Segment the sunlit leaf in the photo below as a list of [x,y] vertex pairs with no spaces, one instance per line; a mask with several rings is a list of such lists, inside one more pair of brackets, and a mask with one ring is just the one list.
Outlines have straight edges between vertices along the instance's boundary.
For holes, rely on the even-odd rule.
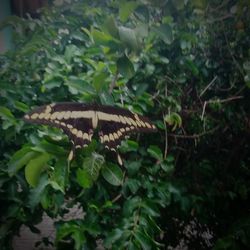
[[134,10],[138,7],[139,3],[135,1],[123,1],[119,6],[119,16],[121,21],[123,22],[127,21],[128,18]]
[[110,163],[108,164],[106,164],[102,169],[102,175],[106,181],[110,183],[111,185],[118,186],[122,184],[123,180],[123,174],[121,170],[117,165]]
[[10,160],[10,161],[8,164],[8,172],[10,176],[12,176],[19,170],[23,167],[32,159],[39,155],[37,152],[31,151],[30,147],[23,147],[23,148],[15,153]]
[[119,26],[119,33],[120,39],[124,44],[125,45],[129,48],[133,50],[138,50],[139,48],[140,47],[137,39],[135,30],[133,30],[133,29],[121,26],[120,28]]
[[77,169],[76,178],[77,176],[77,181],[81,187],[86,188],[90,188],[92,186],[93,182],[91,177],[88,172],[84,169],[79,169],[81,168]]
[[83,166],[82,166],[84,170],[88,172],[89,176],[95,181],[98,177],[99,176],[99,172],[104,162],[104,158],[103,156],[98,154],[94,152],[93,152],[91,156],[85,158],[83,162]]
[[154,145],[150,145],[150,146],[147,150],[148,153],[154,158],[161,161],[163,160],[163,155],[161,150],[158,146]]
[[40,177],[40,175],[44,169],[44,168],[51,157],[49,154],[45,153],[40,155],[35,158],[31,159],[25,168],[25,177],[28,183],[33,187],[35,187],[37,184]]

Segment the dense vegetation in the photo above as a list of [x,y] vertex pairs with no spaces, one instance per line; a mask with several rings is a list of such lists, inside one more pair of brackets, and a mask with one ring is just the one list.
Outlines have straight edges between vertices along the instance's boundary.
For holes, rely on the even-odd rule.
[[[2,26],[11,25],[13,29],[14,49],[0,56],[0,151],[0,190],[1,208],[0,229],[1,249],[11,249],[11,240],[23,223],[36,233],[36,226],[45,212],[51,217],[63,216],[74,204],[79,204],[85,213],[84,218],[56,222],[56,241],[51,243],[45,238],[43,244],[54,244],[57,249],[94,249],[98,241],[107,249],[212,249],[246,249],[250,244],[250,209],[249,205],[250,155],[250,120],[249,116],[250,98],[249,92],[250,82],[250,5],[245,1],[148,0],[126,1],[79,1],[57,1],[48,9],[42,9],[39,19],[10,17]],[[120,151],[125,165],[119,168],[114,156],[103,149],[97,139],[88,147],[79,151],[71,166],[67,167],[67,157],[71,147],[70,143],[62,132],[54,128],[25,124],[21,117],[33,107],[59,101],[93,102],[123,107],[147,116],[156,124],[159,133],[134,135],[123,143]]]

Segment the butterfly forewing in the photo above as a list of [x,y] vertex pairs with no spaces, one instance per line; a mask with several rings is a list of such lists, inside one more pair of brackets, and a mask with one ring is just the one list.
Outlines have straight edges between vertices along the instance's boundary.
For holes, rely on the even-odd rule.
[[115,151],[123,139],[128,135],[135,132],[152,132],[156,131],[155,126],[150,122],[148,118],[133,113],[125,109],[108,106],[88,105],[80,103],[57,103],[55,104],[51,104],[39,107],[24,116],[24,120],[34,123],[49,125],[60,128],[68,135],[73,145],[73,149],[87,146],[91,141],[95,129],[98,128],[100,140],[107,149]]

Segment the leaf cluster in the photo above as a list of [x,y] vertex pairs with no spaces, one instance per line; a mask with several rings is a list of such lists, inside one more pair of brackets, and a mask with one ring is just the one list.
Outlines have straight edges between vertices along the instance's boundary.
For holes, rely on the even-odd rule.
[[[166,1],[160,0],[112,1],[67,0],[57,1],[48,8],[42,9],[40,19],[9,17],[0,27],[12,25],[14,49],[0,56],[0,149],[2,153],[0,157],[0,238],[3,249],[11,249],[11,240],[23,224],[38,233],[36,226],[44,213],[53,218],[61,218],[55,223],[56,239],[53,244],[58,249],[95,249],[99,240],[102,246],[108,249],[174,249],[178,247],[194,249],[243,249],[250,245],[249,202],[249,131],[250,127],[249,112],[249,29],[250,5],[244,1],[224,1],[220,4],[216,1]],[[36,106],[58,101],[73,101],[120,106],[149,117],[159,129],[156,134],[136,135],[124,141],[120,149],[124,162],[124,167],[118,167],[115,155],[104,150],[96,138],[88,147],[78,151],[72,165],[67,165],[67,157],[71,146],[66,137],[57,129],[26,124],[21,119],[25,112]],[[64,221],[63,217],[74,204],[79,204],[85,213],[85,217]]]

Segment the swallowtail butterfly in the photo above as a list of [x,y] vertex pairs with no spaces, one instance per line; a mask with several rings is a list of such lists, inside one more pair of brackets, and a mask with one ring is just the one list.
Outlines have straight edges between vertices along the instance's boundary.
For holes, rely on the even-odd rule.
[[[133,113],[128,110],[111,106],[97,105],[98,104],[91,105],[80,103],[66,102],[64,103],[56,103],[38,107],[24,116],[24,120],[32,123],[49,125],[62,129],[67,135],[72,142],[73,146],[69,156],[69,160],[72,160],[75,149],[85,147],[90,143],[95,129],[98,129],[99,138],[106,148],[112,151],[116,151],[122,140],[128,135],[135,132],[154,132],[158,129],[151,123],[149,119],[143,116]],[[120,164],[122,164],[119,155],[118,156],[118,160]]]

